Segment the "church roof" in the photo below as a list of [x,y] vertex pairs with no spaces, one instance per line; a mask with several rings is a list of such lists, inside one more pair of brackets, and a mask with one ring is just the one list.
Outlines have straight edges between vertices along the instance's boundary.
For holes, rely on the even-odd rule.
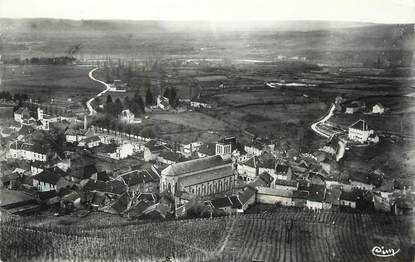
[[196,172],[201,171],[212,168],[217,167],[231,163],[231,160],[227,161],[223,160],[221,156],[217,155],[215,156],[211,156],[203,158],[176,163],[171,165],[165,169],[165,175],[170,176],[179,176],[184,174]]

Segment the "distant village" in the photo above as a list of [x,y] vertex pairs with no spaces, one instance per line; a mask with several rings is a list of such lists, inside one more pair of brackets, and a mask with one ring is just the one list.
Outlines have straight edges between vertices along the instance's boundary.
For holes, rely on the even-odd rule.
[[[13,121],[1,130],[2,147],[1,152],[1,187],[11,194],[25,194],[24,201],[2,204],[1,209],[17,215],[31,214],[44,210],[50,210],[56,215],[68,214],[80,210],[85,210],[111,213],[132,219],[143,218],[167,219],[171,218],[216,216],[242,213],[255,204],[264,204],[305,208],[318,211],[323,209],[366,210],[393,213],[397,215],[412,213],[414,200],[411,186],[401,186],[379,169],[366,173],[339,171],[338,164],[349,146],[363,145],[367,146],[380,140],[375,131],[370,129],[364,120],[357,121],[346,130],[337,130],[321,120],[314,125],[316,133],[327,138],[327,143],[317,151],[292,156],[279,146],[278,141],[255,136],[250,143],[241,144],[237,137],[224,137],[215,142],[195,141],[188,144],[172,144],[156,137],[144,137],[88,124],[88,112],[48,114],[40,107],[22,105],[13,112]],[[128,108],[119,112],[118,118],[121,122],[140,124],[140,120]],[[169,110],[169,97],[158,96],[155,105],[148,110]],[[338,108],[340,103],[336,100],[331,110],[343,110],[347,114],[352,114],[362,107],[356,102],[344,109]],[[208,109],[213,106],[201,101],[183,101],[191,107]],[[382,114],[386,108],[377,103],[373,108],[373,113]],[[56,133],[54,124],[62,128],[62,133]],[[79,124],[71,126],[71,121]]]

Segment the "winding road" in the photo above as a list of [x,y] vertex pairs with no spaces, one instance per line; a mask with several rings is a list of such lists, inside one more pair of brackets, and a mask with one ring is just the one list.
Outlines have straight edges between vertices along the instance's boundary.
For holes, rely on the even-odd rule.
[[99,68],[93,68],[89,73],[89,78],[94,81],[98,82],[102,84],[106,87],[106,89],[95,96],[88,100],[86,104],[89,111],[89,115],[94,115],[96,114],[96,110],[94,110],[91,104],[96,98],[101,96],[110,90],[111,86],[103,81],[97,79],[93,76],[93,72],[97,70]]
[[311,125],[312,130],[318,134],[326,138],[329,138],[330,136],[323,132],[319,130],[318,125],[325,122],[333,116],[335,108],[334,104],[333,103],[327,115],[320,120],[316,122]]

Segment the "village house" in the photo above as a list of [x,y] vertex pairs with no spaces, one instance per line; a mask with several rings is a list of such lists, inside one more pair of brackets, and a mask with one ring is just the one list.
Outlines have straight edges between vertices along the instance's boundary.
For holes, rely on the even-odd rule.
[[41,172],[45,169],[45,162],[41,161],[31,161],[30,166],[31,172],[32,176],[33,176],[40,173]]
[[377,114],[383,114],[385,111],[385,109],[383,105],[379,103],[378,103],[374,105],[372,109],[372,113]]
[[147,162],[156,160],[158,156],[162,150],[168,149],[166,143],[156,140],[149,140],[144,146],[144,161],[146,161]]
[[256,195],[256,203],[267,204],[279,204],[285,206],[294,206],[294,203],[292,199],[293,193],[294,191],[276,188],[258,187]]
[[308,195],[306,201],[306,207],[313,210],[316,209],[325,209],[331,207],[326,205],[325,206],[324,199],[325,201],[326,189],[324,185],[312,184],[311,184],[307,187]]
[[67,173],[60,169],[56,167],[52,168],[50,168],[46,169],[33,177],[33,187],[37,188],[40,192],[55,190],[57,191],[63,188],[70,187],[71,183],[67,180],[66,181],[65,176],[67,176]]
[[271,188],[272,188],[280,190],[293,191],[298,189],[298,183],[297,181],[280,179],[275,179],[273,183],[272,184]]
[[168,191],[174,196],[176,191],[186,191],[200,196],[204,196],[226,191],[231,190],[236,182],[236,175],[233,169],[233,166],[230,160],[225,160],[220,156],[212,156],[173,164],[164,169],[161,174],[160,191]]
[[265,150],[265,145],[259,141],[258,140],[254,140],[249,144],[244,146],[244,149],[248,154],[256,156],[260,156]]
[[75,130],[75,129],[70,128],[66,130],[65,133],[66,142],[71,143],[75,143],[75,142],[79,143],[80,141],[85,139],[86,137],[86,130],[79,129]]
[[210,205],[215,208],[223,211],[227,214],[230,214],[235,213],[242,207],[240,202],[237,196],[230,197],[228,196],[224,196],[226,197],[222,197],[216,198],[210,201],[209,202]]
[[201,147],[203,143],[199,141],[195,142],[192,142],[188,144],[182,145],[181,148],[181,152],[186,156],[191,156],[193,153],[198,151]]
[[169,99],[163,96],[159,96],[161,95],[157,96],[157,107],[163,110],[169,110],[170,108]]
[[12,158],[22,159],[30,161],[39,161],[46,162],[48,157],[48,154],[46,150],[42,147],[40,145],[36,145],[16,140],[10,144],[9,156]]
[[357,202],[363,198],[363,191],[361,190],[353,190],[349,192],[345,191],[342,191],[340,195],[340,205],[343,206],[349,207],[354,209],[355,208],[357,207]]
[[216,155],[216,143],[209,143],[209,142],[201,145],[197,153],[199,158],[210,156],[212,156]]
[[352,189],[358,189],[362,190],[371,191],[376,187],[371,175],[369,174],[358,172],[352,172],[349,179],[349,183]]
[[35,120],[34,119],[33,116],[32,118],[29,109],[26,107],[19,107],[14,113],[14,119],[17,123],[18,122],[22,124],[25,123],[31,119]]
[[160,178],[159,171],[153,166],[147,169],[141,170],[135,170],[127,172],[117,177],[116,179],[122,181],[127,187],[127,191],[134,194],[141,193],[159,193]]
[[119,160],[120,159],[124,159],[134,154],[135,153],[134,146],[133,144],[129,143],[123,143],[115,148],[115,152],[111,153],[109,153],[109,157]]
[[192,100],[191,102],[190,100],[190,106],[194,108],[204,108],[208,109],[212,108],[212,105],[211,105],[207,103],[196,100]]
[[371,142],[375,142],[375,143],[379,141],[378,137],[374,135],[374,130],[369,130],[367,123],[363,120],[358,120],[348,128],[348,138],[353,141],[355,141],[361,143],[365,143],[369,141]]
[[95,135],[93,136],[87,137],[84,139],[80,140],[78,146],[80,147],[84,147],[91,148],[99,146],[101,144],[101,140],[99,136]]
[[290,166],[283,164],[277,164],[275,170],[275,179],[286,180],[291,180],[292,178],[292,170]]
[[183,155],[182,155],[179,153],[172,151],[174,150],[169,149],[165,149],[161,151],[157,157],[156,160],[160,162],[168,165],[173,164],[184,161],[186,160]]
[[128,124],[131,123],[135,122],[134,121],[135,115],[128,109],[124,109],[126,110],[122,110],[121,113],[119,117],[120,121],[121,121]]
[[348,105],[346,107],[345,113],[348,114],[353,114],[362,110],[365,108],[365,105],[358,101],[353,101]]

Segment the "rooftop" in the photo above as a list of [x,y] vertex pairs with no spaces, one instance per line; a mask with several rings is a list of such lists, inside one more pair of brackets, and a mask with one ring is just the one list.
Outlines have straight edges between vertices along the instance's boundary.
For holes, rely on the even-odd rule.
[[221,156],[217,155],[218,156],[213,156],[191,160],[173,164],[166,168],[163,172],[168,176],[180,176],[180,175],[203,171],[208,169],[215,168],[223,166],[227,166],[231,167],[231,160],[227,161],[223,160]]

